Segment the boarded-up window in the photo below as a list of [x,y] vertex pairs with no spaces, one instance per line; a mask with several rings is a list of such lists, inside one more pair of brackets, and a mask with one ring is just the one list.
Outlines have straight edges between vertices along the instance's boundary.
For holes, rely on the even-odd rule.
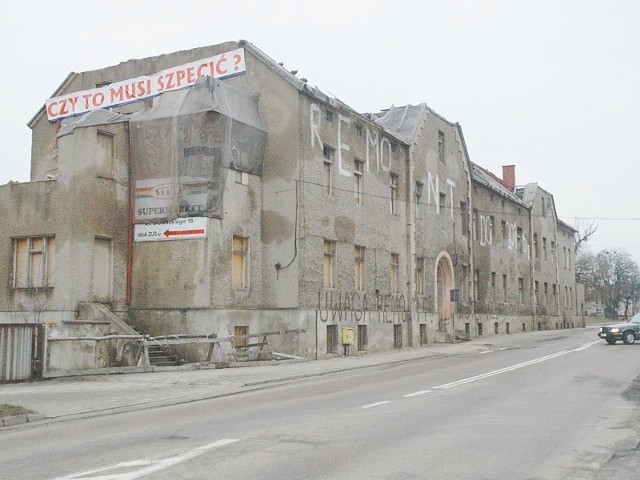
[[249,287],[248,257],[249,247],[249,240],[247,237],[237,236],[233,236],[232,255],[232,286],[236,289],[248,289]]
[[327,240],[325,238],[324,242],[323,265],[323,284],[324,288],[335,288],[335,267],[336,245],[335,241]]
[[97,136],[96,172],[97,176],[107,178],[113,178],[115,143],[115,136],[105,132],[98,131]]
[[425,261],[424,257],[416,257],[415,278],[415,287],[417,295],[423,295],[425,292],[425,273],[424,269]]
[[13,239],[13,269],[12,288],[36,288],[53,287],[54,281],[53,273],[54,267],[55,237],[50,236],[18,238]]
[[391,293],[394,294],[398,293],[399,275],[399,254],[395,253],[392,253],[390,259],[390,283]]
[[[249,335],[249,327],[244,325],[242,326],[234,326],[234,337],[244,337]],[[235,347],[246,347],[248,343],[248,338],[235,338],[234,343]]]
[[361,291],[365,291],[365,247],[359,246],[355,246],[354,251],[354,257],[355,269],[354,274],[355,284],[354,286],[356,290]]
[[99,302],[110,302],[112,295],[112,275],[113,267],[112,254],[111,239],[96,237],[94,244],[93,269],[92,287],[93,291],[93,300]]

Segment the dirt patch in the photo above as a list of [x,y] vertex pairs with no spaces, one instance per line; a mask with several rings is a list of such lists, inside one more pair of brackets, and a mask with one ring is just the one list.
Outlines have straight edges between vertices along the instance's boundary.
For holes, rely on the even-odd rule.
[[13,416],[33,413],[32,411],[23,407],[7,404],[0,404],[0,418]]

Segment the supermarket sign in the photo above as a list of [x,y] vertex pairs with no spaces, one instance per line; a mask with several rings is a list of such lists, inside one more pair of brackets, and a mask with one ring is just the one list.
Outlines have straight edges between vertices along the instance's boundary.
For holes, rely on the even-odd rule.
[[94,110],[103,109],[138,101],[167,92],[192,86],[198,78],[208,76],[218,79],[223,79],[246,73],[245,54],[243,47],[235,50],[172,68],[147,76],[143,76],[114,83],[96,88],[55,97],[47,100],[45,106],[49,121],[54,122],[70,116],[83,114]]

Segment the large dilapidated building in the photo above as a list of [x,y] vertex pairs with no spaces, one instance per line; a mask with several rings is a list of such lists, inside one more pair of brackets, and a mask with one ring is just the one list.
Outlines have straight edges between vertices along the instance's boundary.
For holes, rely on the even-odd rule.
[[[5,227],[0,238],[0,267],[6,280],[0,288],[0,320],[5,358],[19,341],[9,342],[17,325],[32,325],[38,341],[26,338],[43,351],[39,369],[49,372],[113,365],[112,346],[122,363],[122,345],[80,339],[136,332],[151,335],[206,335],[219,338],[286,331],[269,339],[272,349],[307,358],[409,347],[496,334],[581,326],[582,293],[574,273],[575,230],[559,220],[552,195],[534,183],[516,185],[514,166],[505,166],[501,178],[471,162],[459,124],[451,123],[424,104],[395,107],[376,113],[360,113],[296,76],[248,42],[239,41],[136,60],[98,70],[69,75],[29,123],[33,136],[30,182],[0,186],[0,207]],[[203,361],[207,348],[191,344],[179,352],[188,361]]]

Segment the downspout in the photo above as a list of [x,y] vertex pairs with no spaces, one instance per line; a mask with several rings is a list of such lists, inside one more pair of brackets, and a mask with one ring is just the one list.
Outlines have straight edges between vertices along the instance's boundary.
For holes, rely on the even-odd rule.
[[129,212],[128,231],[127,252],[126,275],[126,301],[127,306],[130,306],[132,299],[132,270],[133,258],[134,224],[134,217],[133,213],[134,203],[134,194],[132,174],[131,155],[129,152],[128,173],[129,203],[128,208]]
[[413,347],[413,327],[414,323],[417,319],[417,313],[415,285],[415,244],[416,228],[415,224],[416,216],[415,190],[414,145],[413,140],[409,148],[409,155],[407,161],[408,182],[407,195],[407,204],[409,208],[407,210],[407,237],[408,242],[407,267],[407,277],[408,295],[410,307],[410,333],[408,337],[410,347]]
[[535,251],[533,243],[534,236],[533,229],[533,216],[534,204],[532,203],[529,213],[529,232],[531,241],[529,246],[530,264],[530,301],[532,306],[533,318],[533,323],[530,330],[534,330],[537,322],[537,300],[535,288]]

